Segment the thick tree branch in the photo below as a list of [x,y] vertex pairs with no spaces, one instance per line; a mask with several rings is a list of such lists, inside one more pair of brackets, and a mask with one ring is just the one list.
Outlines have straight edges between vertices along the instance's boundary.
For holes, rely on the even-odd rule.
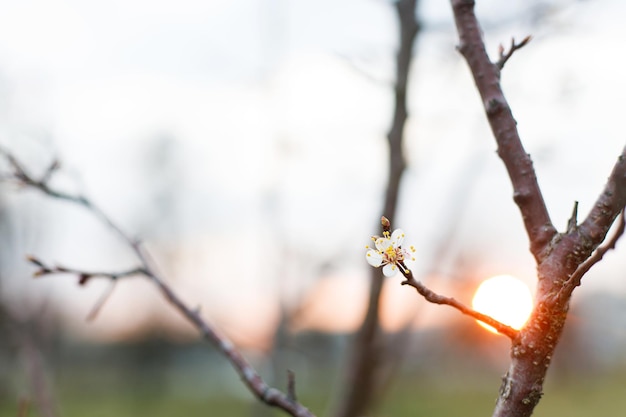
[[501,65],[492,63],[488,58],[474,11],[474,0],[451,0],[460,42],[459,49],[468,63],[484,105],[487,117],[498,145],[498,153],[506,167],[514,189],[514,199],[520,209],[530,242],[530,249],[537,262],[538,281],[534,309],[528,322],[513,341],[510,368],[504,377],[493,417],[529,417],[541,398],[545,376],[564,326],[573,289],[578,285],[583,275],[613,245],[622,233],[621,226],[612,240],[597,250],[615,219],[626,204],[626,155],[623,151],[604,189],[583,224],[577,225],[577,206],[564,234],[558,234],[551,222],[538,186],[532,162],[522,146],[512,114],[499,83]]
[[84,283],[94,277],[104,277],[115,281],[120,278],[139,274],[143,274],[155,284],[167,301],[187,319],[199,331],[203,338],[215,346],[229,361],[238,373],[246,386],[259,400],[267,404],[278,408],[293,416],[302,417],[312,417],[313,415],[307,408],[292,399],[290,395],[269,386],[229,340],[214,329],[200,316],[199,311],[189,308],[168,285],[158,272],[149,255],[143,248],[139,242],[133,239],[127,234],[96,205],[83,195],[73,195],[56,190],[49,185],[50,175],[48,170],[42,179],[38,180],[28,174],[20,162],[6,150],[0,149],[0,154],[4,154],[13,168],[13,173],[11,179],[19,183],[36,189],[51,197],[68,201],[82,206],[91,212],[123,239],[136,256],[141,266],[127,271],[118,273],[81,271],[76,269],[57,266],[49,266],[34,257],[29,257],[29,261],[40,268],[34,274],[39,275],[58,273],[67,273],[76,274],[79,278],[79,283]]
[[541,261],[546,255],[549,243],[556,235],[556,230],[552,224],[539,187],[531,159],[523,147],[517,130],[516,123],[500,85],[500,69],[498,63],[492,63],[485,49],[480,26],[474,13],[475,2],[471,0],[451,0],[456,25],[460,41],[458,49],[466,59],[481,97],[486,114],[498,146],[498,154],[504,162],[513,186],[514,199],[520,210],[530,242],[531,251],[537,261]]
[[603,192],[598,198],[592,209],[584,221],[578,228],[578,232],[583,240],[594,248],[601,244],[615,219],[626,204],[626,146],[622,152],[613,168]]

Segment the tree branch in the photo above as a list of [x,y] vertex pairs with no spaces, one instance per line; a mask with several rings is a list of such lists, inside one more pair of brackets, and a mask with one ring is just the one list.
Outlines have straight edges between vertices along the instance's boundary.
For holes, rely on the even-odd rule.
[[149,255],[143,248],[139,242],[133,239],[127,234],[96,205],[83,195],[73,195],[56,190],[49,185],[50,175],[48,170],[42,179],[38,180],[28,174],[20,162],[11,154],[4,149],[0,149],[0,154],[4,154],[13,168],[12,179],[23,185],[37,189],[48,196],[67,201],[80,205],[91,212],[123,239],[136,256],[141,266],[124,272],[117,273],[80,271],[76,269],[57,266],[51,267],[34,257],[28,257],[29,261],[40,268],[34,275],[38,276],[57,273],[69,273],[78,275],[80,283],[84,283],[94,277],[104,277],[115,281],[120,278],[139,274],[143,274],[155,284],[167,301],[187,319],[199,331],[203,338],[215,346],[229,361],[238,373],[246,386],[259,400],[271,406],[276,407],[295,417],[312,417],[313,415],[306,407],[290,398],[288,394],[269,386],[229,340],[214,329],[200,316],[199,312],[188,307],[169,286],[156,270]]
[[474,13],[475,2],[471,0],[451,0],[456,25],[460,41],[458,49],[465,58],[469,66],[482,100],[485,112],[498,146],[498,154],[504,163],[513,186],[513,197],[520,210],[530,242],[530,250],[538,262],[545,258],[549,243],[557,234],[549,216],[537,180],[531,159],[522,145],[513,115],[500,85],[500,66],[491,62],[485,49],[480,26]]
[[605,238],[610,227],[619,213],[626,204],[626,155],[623,151],[610,176],[604,191],[597,200],[589,215],[581,225],[577,225],[577,205],[575,208],[565,233],[558,234],[551,222],[538,186],[532,162],[522,146],[513,116],[500,86],[500,65],[492,63],[488,58],[474,11],[475,2],[471,0],[451,0],[452,7],[460,41],[458,48],[466,59],[483,102],[486,114],[498,146],[498,153],[506,167],[514,189],[514,199],[520,210],[530,242],[530,249],[536,260],[538,279],[535,303],[530,319],[513,342],[510,367],[504,377],[494,412],[493,417],[529,417],[543,395],[543,383],[555,349],[563,330],[573,289],[578,285],[583,275],[615,242],[623,232],[620,227],[612,240],[604,247],[592,254]]
[[511,44],[509,49],[506,53],[502,44],[500,44],[499,49],[499,55],[500,59],[495,64],[500,71],[502,70],[506,62],[511,58],[515,51],[525,46],[532,38],[530,35],[524,38],[520,43],[516,43],[514,38],[511,39]]
[[611,238],[606,244],[598,247],[594,252],[586,261],[579,265],[575,272],[571,276],[569,280],[565,285],[567,287],[575,287],[580,285],[582,277],[590,270],[592,266],[599,262],[608,251],[614,249],[617,242],[624,233],[626,226],[624,212],[622,209],[619,221],[619,225],[613,236]]
[[626,204],[626,147],[624,147],[609,177],[603,193],[598,198],[589,214],[583,222],[578,228],[578,232],[583,240],[585,240],[594,249],[601,244],[615,219]]
[[[345,392],[340,394],[337,410],[332,414],[338,417],[357,417],[365,414],[374,402],[378,384],[377,374],[384,358],[383,333],[380,327],[379,308],[384,279],[380,270],[374,268],[371,273],[369,297],[365,317],[354,339],[350,351],[348,367],[346,373]],[[420,29],[420,25],[416,18],[417,0],[400,0],[395,2],[396,14],[399,24],[399,46],[396,57],[396,69],[394,89],[394,109],[391,126],[387,135],[389,153],[388,174],[385,197],[382,214],[394,220],[397,205],[401,179],[406,166],[403,150],[404,129],[408,115],[407,104],[407,89],[415,39]]]
[[507,336],[512,340],[516,339],[519,333],[517,330],[497,320],[492,317],[479,312],[468,307],[454,298],[444,296],[436,293],[414,278],[412,272],[404,264],[400,264],[400,270],[406,279],[400,284],[411,286],[428,301],[435,304],[451,306],[462,313],[487,324],[494,328],[500,333]]

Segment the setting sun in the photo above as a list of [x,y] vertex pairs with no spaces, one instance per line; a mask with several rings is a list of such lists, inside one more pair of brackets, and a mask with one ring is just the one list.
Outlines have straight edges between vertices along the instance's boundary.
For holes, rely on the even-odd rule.
[[[526,322],[531,312],[533,305],[532,295],[528,287],[525,283],[518,279],[509,275],[500,275],[485,280],[478,287],[472,301],[472,305],[474,309],[516,329],[520,329]],[[492,327],[478,321],[479,324],[490,331],[495,332]]]

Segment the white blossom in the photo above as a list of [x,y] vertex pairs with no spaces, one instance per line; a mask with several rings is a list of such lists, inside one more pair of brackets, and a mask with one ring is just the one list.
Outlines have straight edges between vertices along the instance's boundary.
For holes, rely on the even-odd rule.
[[[402,248],[402,244],[405,236],[404,232],[400,229],[396,229],[393,233],[383,232],[383,237],[374,236],[372,239],[374,241],[375,249],[369,248],[366,254],[366,259],[369,264],[375,267],[383,267],[383,274],[388,277],[395,275],[399,266],[406,270],[404,263],[406,259],[415,260],[408,251]],[[415,248],[412,245],[410,248],[411,252],[415,252]]]

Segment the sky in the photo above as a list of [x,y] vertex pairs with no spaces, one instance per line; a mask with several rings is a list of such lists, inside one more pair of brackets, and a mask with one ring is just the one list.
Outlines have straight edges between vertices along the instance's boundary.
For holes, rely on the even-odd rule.
[[[383,0],[308,1],[285,0],[189,1],[31,1],[0,3],[0,144],[15,151],[36,172],[42,172],[52,157],[59,157],[64,167],[54,183],[67,190],[85,192],[131,234],[144,239],[175,289],[191,304],[201,305],[204,313],[237,340],[263,338],[282,308],[309,307],[301,325],[341,331],[354,328],[362,313],[368,271],[363,249],[376,229],[385,181],[385,135],[391,120],[396,21],[392,6]],[[477,279],[504,273],[514,274],[534,286],[534,265],[510,188],[466,66],[455,49],[456,35],[448,3],[430,0],[420,4],[425,29],[417,42],[411,75],[405,149],[409,165],[403,183],[397,224],[421,255],[414,268],[435,290],[466,292],[450,270],[430,271],[442,262],[438,249],[447,235],[444,256],[468,267],[462,272]],[[527,150],[531,153],[554,223],[564,229],[575,201],[579,201],[581,217],[590,209],[624,144],[621,127],[624,80],[622,5],[618,0],[533,2],[478,1],[488,50],[494,58],[499,44],[531,34],[534,40],[506,64],[502,81]],[[89,269],[121,270],[133,265],[133,258],[114,236],[80,209],[5,187],[11,222],[12,254],[33,253],[48,261]],[[102,281],[80,289],[70,277],[28,280],[31,269],[15,260],[3,291],[16,299],[35,299],[61,311],[72,333],[83,337],[122,338],[155,321],[178,324],[182,321],[164,307],[156,291],[143,281],[121,282],[94,324],[83,319],[108,284]],[[583,291],[603,290],[623,294],[626,288],[617,271],[625,266],[619,250],[591,272]],[[391,327],[408,313],[394,314],[394,308],[415,309],[416,295],[390,285],[385,317]],[[441,307],[429,306],[421,314],[437,324]],[[263,317],[266,327],[249,317]]]

